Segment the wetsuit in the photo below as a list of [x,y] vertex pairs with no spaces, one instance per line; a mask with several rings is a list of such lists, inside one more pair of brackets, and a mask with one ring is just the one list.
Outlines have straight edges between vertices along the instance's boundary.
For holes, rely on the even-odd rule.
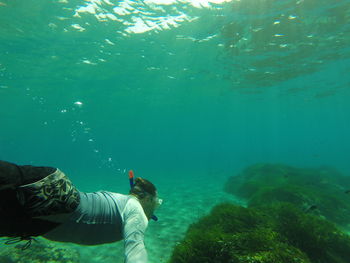
[[78,207],[65,222],[42,236],[46,237],[45,238],[56,241],[70,242],[87,245],[93,245],[114,242],[124,239],[125,249],[125,263],[142,263],[147,262],[147,255],[144,243],[144,234],[148,224],[147,218],[143,211],[142,207],[136,197],[114,193],[101,191],[93,193],[84,193],[80,192],[80,203]]

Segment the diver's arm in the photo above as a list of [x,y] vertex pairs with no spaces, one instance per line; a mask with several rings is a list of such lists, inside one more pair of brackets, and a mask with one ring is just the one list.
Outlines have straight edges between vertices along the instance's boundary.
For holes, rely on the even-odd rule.
[[128,201],[123,214],[123,225],[124,245],[125,263],[147,263],[147,252],[145,248],[144,241],[144,234],[148,224],[148,221],[144,213],[142,208],[139,204],[137,200],[133,199]]

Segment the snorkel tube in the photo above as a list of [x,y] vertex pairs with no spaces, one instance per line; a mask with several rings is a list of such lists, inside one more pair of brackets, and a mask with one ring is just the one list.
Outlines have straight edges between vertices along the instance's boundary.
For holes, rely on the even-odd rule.
[[129,178],[130,188],[133,188],[134,184],[134,174],[133,170],[130,170],[129,173]]
[[[129,170],[129,178],[130,188],[133,188],[134,186],[134,174],[133,170]],[[152,215],[151,219],[155,220],[153,221],[158,221],[158,220],[157,216],[153,215]]]

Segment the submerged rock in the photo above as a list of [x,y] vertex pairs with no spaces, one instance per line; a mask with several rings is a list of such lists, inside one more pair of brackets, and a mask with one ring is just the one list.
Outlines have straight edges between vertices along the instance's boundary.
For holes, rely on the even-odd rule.
[[3,263],[66,263],[80,263],[80,258],[79,253],[75,249],[71,249],[59,247],[51,243],[41,240],[38,241],[32,241],[32,244],[26,249],[22,249],[25,242],[26,241],[22,241],[23,244],[16,245],[12,245],[0,251],[0,262]]
[[350,195],[345,193],[346,189],[350,189],[350,177],[341,175],[337,170],[329,167],[322,167],[314,169],[297,168],[280,164],[257,164],[247,168],[239,175],[230,177],[225,186],[225,190],[230,193],[247,200],[249,207],[258,207],[268,205],[277,202],[286,202],[291,203],[303,210],[325,218],[346,228],[350,221]]
[[347,263],[350,256],[350,238],[336,228],[333,224],[314,216],[306,214],[290,204],[280,204],[260,209],[245,208],[229,204],[222,204],[215,207],[209,215],[201,219],[189,228],[184,240],[175,247],[170,262],[176,263],[275,263]]

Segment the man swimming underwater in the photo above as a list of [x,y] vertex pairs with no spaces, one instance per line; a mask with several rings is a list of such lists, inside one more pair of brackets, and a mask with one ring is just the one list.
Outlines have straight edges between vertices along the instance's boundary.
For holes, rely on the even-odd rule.
[[103,191],[88,193],[78,191],[65,174],[57,168],[25,165],[18,165],[0,160],[0,237],[13,237],[15,241],[28,240],[28,246],[33,237],[40,236],[53,241],[69,242],[86,245],[95,245],[124,240],[125,248],[125,263],[147,263],[147,254],[144,243],[144,235],[149,221],[152,217],[155,210],[162,202],[158,197],[157,191],[154,185],[146,179],[136,178],[135,184],[131,176],[131,189],[128,195]]

